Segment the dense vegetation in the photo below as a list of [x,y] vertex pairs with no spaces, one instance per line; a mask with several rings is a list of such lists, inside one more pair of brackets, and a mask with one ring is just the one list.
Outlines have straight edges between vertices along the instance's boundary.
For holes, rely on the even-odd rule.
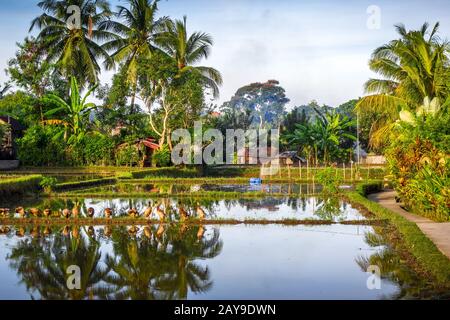
[[420,30],[410,32],[402,25],[397,26],[400,38],[376,49],[370,62],[370,67],[385,78],[369,80],[366,84],[367,91],[376,94],[363,98],[356,108],[365,113],[376,113],[379,117],[372,127],[371,143],[376,146],[383,146],[386,152],[394,184],[401,198],[412,211],[438,221],[450,221],[450,120],[449,116],[450,94],[450,73],[449,44],[438,37],[439,24],[435,25],[430,32],[428,24],[424,24]]
[[[312,166],[330,166],[354,161],[356,150],[380,152],[387,156],[391,178],[404,203],[413,211],[439,221],[450,221],[449,159],[450,133],[450,71],[449,44],[439,36],[439,23],[431,27],[426,23],[418,30],[408,30],[402,25],[395,26],[399,37],[376,49],[369,62],[370,69],[381,76],[377,79],[370,79],[365,86],[368,95],[360,99],[353,99],[336,108],[312,102],[287,111],[286,106],[290,101],[279,81],[256,82],[239,88],[234,96],[219,109],[213,104],[223,80],[218,70],[200,64],[209,57],[213,43],[212,36],[203,32],[188,32],[188,18],[174,19],[159,13],[158,1],[142,0],[128,0],[114,9],[106,0],[43,0],[38,4],[43,13],[32,21],[30,30],[38,33],[23,40],[13,58],[8,61],[7,73],[11,82],[0,88],[0,115],[8,115],[20,121],[27,128],[22,136],[15,141],[21,163],[28,166],[143,166],[151,164],[161,167],[171,167],[172,132],[182,127],[193,133],[194,121],[203,120],[204,128],[217,128],[223,132],[227,129],[281,129],[281,147],[283,151],[295,151]],[[80,26],[73,26],[67,23],[70,16],[66,9],[72,4],[82,8]],[[114,71],[111,85],[101,85],[98,80],[102,70]],[[157,148],[150,155],[144,143],[149,141]],[[318,178],[328,182],[332,176],[331,168],[328,175],[319,173]],[[9,129],[0,123],[0,141]],[[10,93],[12,84],[19,90]],[[300,168],[298,180],[304,179]],[[136,178],[137,173],[131,173],[128,178]],[[186,177],[198,176],[187,172]],[[94,97],[101,103],[92,103]],[[359,135],[360,146],[355,143]]]

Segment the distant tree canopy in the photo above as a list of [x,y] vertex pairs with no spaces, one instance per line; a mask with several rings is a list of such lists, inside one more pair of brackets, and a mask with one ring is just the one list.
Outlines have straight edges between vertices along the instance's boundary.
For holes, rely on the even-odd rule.
[[252,127],[265,128],[269,128],[278,127],[281,123],[285,110],[286,104],[290,101],[286,96],[284,88],[282,88],[277,80],[270,80],[264,83],[255,83],[239,88],[230,101],[224,103],[222,107],[222,111],[227,118],[233,123],[250,123]]

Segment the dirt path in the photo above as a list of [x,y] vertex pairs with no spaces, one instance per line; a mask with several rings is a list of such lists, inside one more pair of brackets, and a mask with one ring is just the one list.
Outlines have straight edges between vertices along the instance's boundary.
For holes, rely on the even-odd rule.
[[395,201],[395,191],[386,191],[378,193],[372,194],[368,196],[369,199],[394,212],[399,214],[409,220],[416,223],[421,230],[428,238],[432,240],[440,251],[450,259],[450,222],[446,223],[439,223],[417,215],[409,213],[400,206],[400,204]]

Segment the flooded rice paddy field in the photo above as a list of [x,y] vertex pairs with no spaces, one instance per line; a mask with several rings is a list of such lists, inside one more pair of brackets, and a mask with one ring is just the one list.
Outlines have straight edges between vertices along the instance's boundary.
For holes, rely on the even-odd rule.
[[[324,226],[286,226],[276,225],[254,226],[192,226],[180,225],[172,226],[149,226],[47,227],[2,226],[0,237],[0,299],[218,299],[388,299],[409,298],[429,287],[382,241],[383,228],[378,227],[338,225]],[[81,274],[81,290],[68,290],[66,284],[66,268],[72,265],[80,266]],[[369,290],[367,284],[370,274],[366,272],[368,265],[378,264],[383,272],[379,290]]]
[[92,188],[82,190],[78,190],[78,193],[98,194],[119,193],[148,193],[152,194],[169,193],[194,193],[203,191],[222,192],[226,193],[227,192],[261,192],[269,194],[303,195],[316,193],[320,193],[322,190],[322,186],[317,184],[313,185],[305,184],[278,184],[280,183],[255,185],[247,184],[215,184],[211,183],[199,184],[171,184],[163,183],[159,184],[151,183],[121,183],[117,184]]
[[140,215],[149,207],[153,207],[152,218],[157,218],[155,206],[159,205],[166,215],[169,221],[177,221],[180,217],[180,210],[184,209],[191,217],[196,217],[198,207],[205,212],[206,220],[223,220],[227,219],[240,220],[261,220],[278,221],[290,219],[297,220],[327,220],[336,222],[345,221],[364,220],[365,218],[359,211],[340,198],[315,196],[297,198],[287,197],[270,197],[242,199],[198,199],[174,196],[169,198],[115,198],[111,199],[79,198],[48,198],[39,200],[27,199],[29,200],[19,199],[1,202],[1,208],[10,208],[10,216],[14,215],[15,208],[19,207],[30,208],[37,208],[42,211],[48,208],[54,212],[79,207],[80,217],[87,216],[88,208],[93,208],[95,212],[94,217],[103,218],[106,207],[112,209],[113,217],[126,217],[130,209],[135,208]]
[[[10,209],[10,222],[0,219],[0,299],[148,299],[152,300],[173,299],[386,299],[443,297],[433,282],[420,275],[395,248],[387,237],[391,230],[385,225],[369,226],[363,225],[366,218],[360,211],[339,197],[332,197],[316,194],[317,185],[271,185],[272,190],[287,195],[239,199],[182,197],[152,197],[154,190],[168,187],[143,184],[122,184],[97,188],[113,192],[148,193],[145,198],[114,196],[107,198],[88,197],[81,194],[66,197],[7,199],[1,200],[0,207]],[[105,209],[110,207],[115,217],[126,217],[129,209],[134,208],[140,213],[150,206],[154,208],[159,205],[168,219],[163,223],[146,224],[142,221],[124,220],[123,225],[79,225],[76,219],[59,219],[60,223],[52,222],[51,218],[29,225],[13,218],[16,207],[50,209],[55,212],[65,209],[79,208],[80,217],[85,217],[89,207],[95,210],[94,217],[102,218]],[[257,191],[268,186],[202,185],[176,185],[171,187],[177,192],[195,192],[199,190],[229,190],[241,192]],[[81,273],[81,290],[67,289],[68,266],[79,266]],[[289,225],[283,220],[353,221],[357,224]],[[180,208],[196,219],[199,207],[207,216],[193,224],[180,222]],[[379,289],[370,289],[368,285],[373,276],[368,270],[369,266],[377,266],[381,273]],[[225,224],[226,219],[272,221],[268,224]],[[212,224],[223,219],[225,223]]]

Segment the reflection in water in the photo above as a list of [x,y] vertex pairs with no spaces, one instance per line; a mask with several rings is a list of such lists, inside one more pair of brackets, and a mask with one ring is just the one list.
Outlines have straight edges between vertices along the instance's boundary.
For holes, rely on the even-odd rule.
[[[109,268],[101,266],[99,262],[101,258],[100,245],[93,237],[80,236],[80,229],[76,227],[72,228],[68,226],[49,237],[52,230],[44,228],[48,232],[41,232],[42,228],[34,226],[30,233],[31,237],[19,241],[7,257],[10,262],[11,268],[15,269],[33,299],[37,293],[41,299],[86,299],[103,298],[107,290],[101,283],[104,277],[109,273]],[[81,290],[68,290],[67,285],[68,276],[67,269],[73,265],[79,266],[81,270]]]
[[323,189],[320,185],[302,184],[263,184],[259,185],[241,184],[200,184],[196,185],[184,184],[179,184],[175,185],[171,184],[145,184],[141,183],[137,184],[123,183],[118,184],[79,190],[80,193],[116,193],[139,193],[168,194],[193,193],[203,191],[230,192],[260,192],[270,194],[303,195],[308,195],[320,193]]
[[450,293],[447,288],[443,288],[433,285],[432,281],[423,276],[418,274],[410,267],[405,262],[404,258],[395,252],[387,237],[389,233],[386,229],[379,227],[375,227],[374,231],[366,232],[365,237],[365,242],[370,246],[374,248],[379,248],[376,252],[368,256],[359,256],[356,260],[362,271],[368,270],[369,266],[378,266],[380,270],[382,278],[393,283],[398,283],[398,288],[397,292],[385,298],[392,299],[432,298],[435,299],[450,298]]
[[[0,260],[0,271],[9,278],[17,278],[32,299],[190,299],[198,297],[215,299],[256,298],[386,298],[390,299],[436,297],[444,297],[432,282],[425,280],[408,265],[386,241],[387,230],[381,227],[339,226],[290,227],[274,226],[255,227],[232,226],[217,228],[209,226],[190,226],[186,224],[168,225],[161,224],[156,226],[98,227],[80,227],[76,226],[54,227],[43,226],[25,227],[0,226],[0,253],[7,251],[5,260]],[[369,265],[379,265],[382,275],[382,291],[375,292],[365,288],[367,277],[366,271]],[[67,268],[73,264],[81,268],[81,290],[71,290],[67,289]],[[6,289],[0,289],[0,295],[7,295]],[[3,269],[6,262],[10,269]]]
[[359,220],[365,218],[349,204],[337,197],[323,196],[292,198],[271,197],[248,199],[233,199],[221,200],[204,198],[198,199],[184,197],[174,198],[141,199],[137,198],[95,199],[84,198],[72,199],[46,199],[41,202],[1,204],[2,206],[11,208],[10,216],[14,215],[15,208],[21,212],[16,217],[30,215],[30,208],[34,208],[42,212],[49,212],[50,217],[58,217],[62,216],[67,218],[82,217],[124,217],[128,216],[158,219],[162,221],[183,221],[188,218],[205,219],[263,219],[272,220],[295,219],[317,219],[338,221],[347,220]]
[[[205,227],[181,225],[166,228],[161,225],[156,227],[146,226],[142,228],[135,226],[113,228],[109,227],[99,228],[72,227],[68,226],[53,231],[48,227],[34,227],[29,230],[29,236],[18,241],[6,258],[10,263],[10,267],[16,271],[32,298],[55,299],[186,299],[189,291],[196,293],[206,292],[212,285],[209,269],[196,263],[196,259],[210,259],[220,254],[222,247],[218,229],[211,228],[210,233],[205,233]],[[67,268],[73,265],[79,266],[81,270],[81,290],[71,290],[67,289],[67,281],[70,274],[66,273]],[[105,257],[102,261],[102,243],[106,246],[105,241],[113,241],[112,250],[105,252]],[[23,227],[15,231],[23,237],[26,232]],[[13,232],[9,228],[5,234]]]

